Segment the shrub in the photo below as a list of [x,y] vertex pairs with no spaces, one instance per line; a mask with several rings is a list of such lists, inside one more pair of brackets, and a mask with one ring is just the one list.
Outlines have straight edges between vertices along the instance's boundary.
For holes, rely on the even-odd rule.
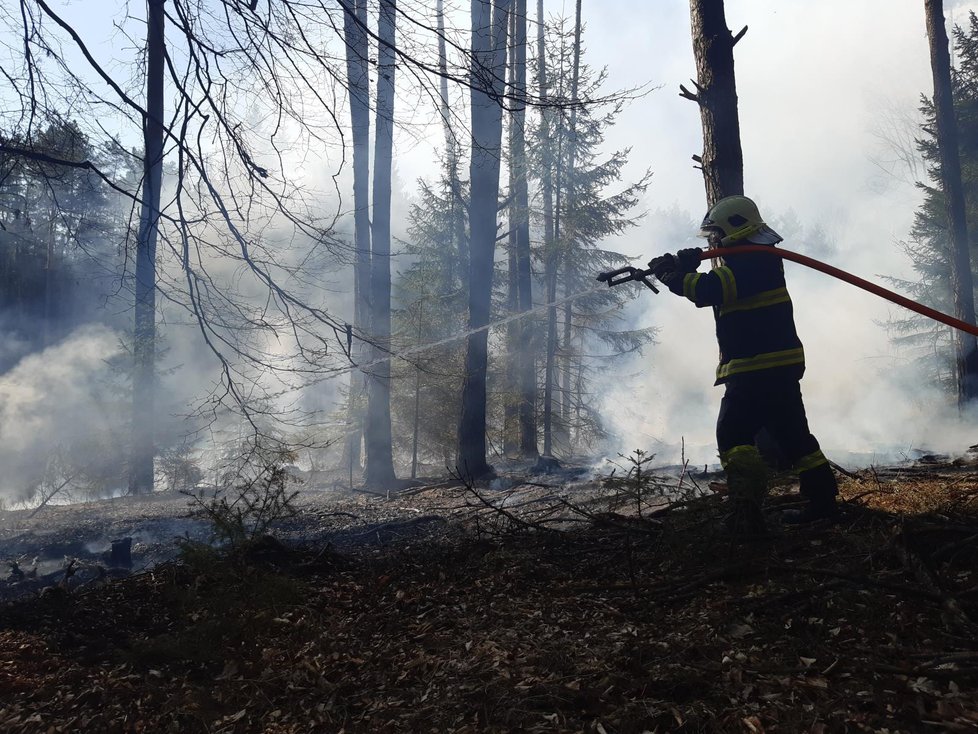
[[290,487],[302,481],[289,472],[288,468],[297,458],[293,450],[277,444],[270,447],[256,441],[245,446],[245,450],[222,474],[220,484],[212,489],[203,488],[183,491],[192,499],[193,515],[209,521],[212,527],[213,539],[233,552],[251,544],[268,534],[271,527],[275,522],[294,516],[297,512],[294,502],[299,493]]

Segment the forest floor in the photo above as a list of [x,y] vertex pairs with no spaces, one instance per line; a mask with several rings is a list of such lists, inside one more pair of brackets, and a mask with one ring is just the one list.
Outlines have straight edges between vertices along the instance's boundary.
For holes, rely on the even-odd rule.
[[[302,497],[303,512],[276,532],[284,543],[265,542],[232,560],[199,550],[123,578],[95,577],[73,586],[69,580],[0,604],[0,732],[599,732],[974,732],[978,726],[978,470],[937,464],[896,471],[865,471],[841,481],[846,510],[841,522],[788,530],[777,522],[778,511],[799,499],[785,486],[769,497],[769,535],[737,541],[723,532],[723,497],[718,494],[637,514],[639,497],[595,481],[568,486],[539,478],[503,488],[447,482],[386,495]],[[24,551],[26,540],[72,520],[77,533],[106,513],[105,502],[82,509],[49,508],[35,518],[0,512],[0,541]],[[173,508],[158,497],[142,515],[158,523]]]

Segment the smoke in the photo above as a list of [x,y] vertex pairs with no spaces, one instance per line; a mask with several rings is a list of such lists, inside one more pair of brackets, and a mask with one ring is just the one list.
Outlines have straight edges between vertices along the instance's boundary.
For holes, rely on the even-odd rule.
[[[786,280],[792,296],[798,333],[806,349],[806,373],[802,385],[810,425],[829,457],[840,463],[857,466],[903,460],[922,450],[959,455],[978,440],[973,430],[975,411],[960,415],[953,397],[942,391],[923,367],[893,343],[894,333],[885,328],[888,320],[905,315],[900,307],[831,277],[785,261]],[[618,437],[618,450],[652,449],[668,464],[679,460],[682,443],[693,466],[717,462],[713,427],[724,388],[713,386],[717,354],[712,310],[700,309],[664,290],[656,297],[642,288],[629,310],[635,327],[658,326],[658,342],[646,354],[619,367],[607,385],[603,407]],[[873,256],[875,232],[836,217],[833,221],[838,238],[818,239],[819,226],[804,226],[796,217],[770,217],[786,238],[782,247],[826,260],[868,280],[886,285],[879,276],[893,273],[905,265],[896,258],[884,261]],[[688,246],[689,240],[678,234],[684,226],[687,233],[695,231],[692,217],[675,208],[652,212],[640,231],[666,233],[666,251]]]
[[[0,464],[4,469],[0,487],[0,497],[21,498],[39,481],[56,456],[70,464],[80,461],[76,454],[81,447],[103,444],[108,448],[108,455],[88,455],[85,462],[90,473],[105,469],[107,464],[116,463],[125,432],[121,418],[117,376],[111,368],[111,362],[121,354],[119,335],[104,325],[89,325],[78,329],[62,341],[43,350],[24,357],[12,368],[0,376]],[[69,472],[83,467],[65,467]]]

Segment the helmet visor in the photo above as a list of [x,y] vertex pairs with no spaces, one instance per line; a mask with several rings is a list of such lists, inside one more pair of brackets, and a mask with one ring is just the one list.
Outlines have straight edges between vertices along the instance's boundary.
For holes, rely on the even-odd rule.
[[762,224],[758,230],[744,239],[752,244],[771,245],[775,245],[783,241],[783,237],[766,224]]

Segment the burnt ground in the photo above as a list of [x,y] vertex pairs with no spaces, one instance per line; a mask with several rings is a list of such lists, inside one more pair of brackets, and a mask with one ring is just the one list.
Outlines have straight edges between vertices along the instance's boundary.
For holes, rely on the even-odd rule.
[[[978,475],[972,468],[937,465],[861,473],[842,482],[847,507],[842,522],[796,530],[779,527],[776,511],[798,500],[787,486],[769,498],[771,533],[763,538],[734,540],[723,532],[723,497],[715,494],[636,515],[635,497],[607,497],[608,489],[586,481],[568,485],[538,478],[504,489],[444,483],[381,496],[305,492],[300,515],[275,530],[283,544],[267,542],[230,560],[200,549],[173,560],[172,535],[206,530],[190,521],[184,497],[155,496],[132,505],[116,501],[45,510],[29,521],[24,513],[0,513],[3,557],[42,556],[71,555],[86,573],[8,580],[0,613],[0,732],[358,732],[363,731],[722,732],[973,732],[978,726]],[[114,579],[96,572],[109,540],[123,533],[133,536],[134,574]]]

